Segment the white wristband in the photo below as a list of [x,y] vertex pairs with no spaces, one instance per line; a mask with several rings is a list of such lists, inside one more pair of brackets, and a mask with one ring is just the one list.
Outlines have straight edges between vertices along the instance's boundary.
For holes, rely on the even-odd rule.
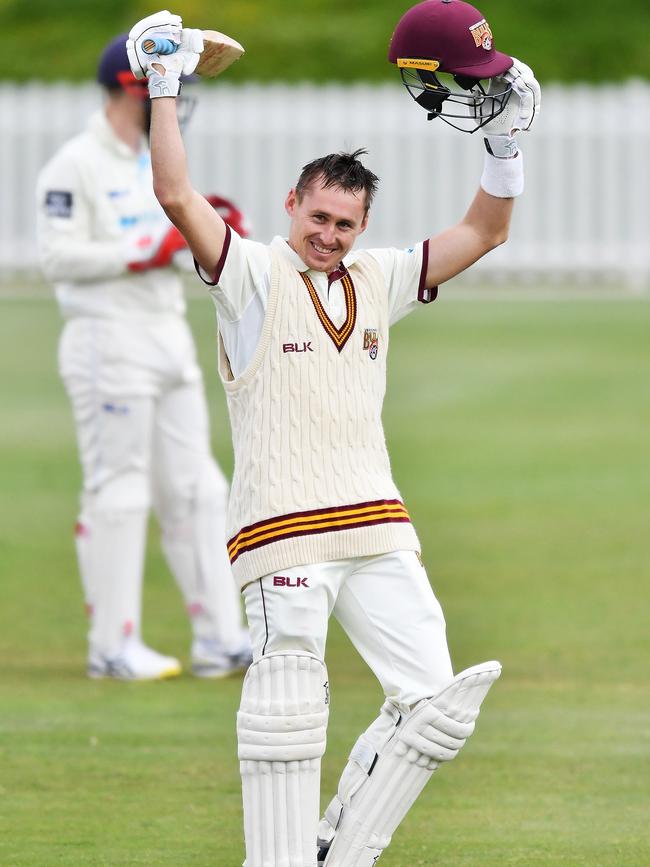
[[483,190],[490,195],[499,198],[509,198],[518,196],[524,191],[524,175],[523,156],[520,150],[514,158],[497,158],[486,151],[484,159],[484,166],[480,184]]

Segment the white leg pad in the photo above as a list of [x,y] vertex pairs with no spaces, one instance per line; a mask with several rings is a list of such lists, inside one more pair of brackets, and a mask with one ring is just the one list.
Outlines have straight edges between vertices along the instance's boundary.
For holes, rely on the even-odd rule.
[[453,759],[471,734],[483,700],[492,684],[500,676],[501,668],[499,662],[487,662],[460,672],[436,697],[420,701],[402,718],[395,710],[395,725],[379,746],[373,745],[362,735],[353,749],[341,779],[337,795],[330,804],[319,829],[320,861],[326,867],[368,867],[374,865],[391,840],[392,835],[440,763]]
[[329,694],[327,671],[323,662],[311,654],[295,652],[269,654],[253,663],[246,674],[237,721],[238,751],[242,781],[246,851],[245,867],[315,867],[320,787],[320,762],[326,746]]

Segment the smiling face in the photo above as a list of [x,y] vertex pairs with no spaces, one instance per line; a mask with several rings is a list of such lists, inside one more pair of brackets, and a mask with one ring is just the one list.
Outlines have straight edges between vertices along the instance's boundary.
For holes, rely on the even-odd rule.
[[363,190],[356,193],[335,186],[324,188],[318,179],[305,190],[302,198],[298,198],[295,188],[291,190],[286,199],[285,208],[291,219],[289,238],[289,245],[309,268],[328,273],[334,270],[351,249],[357,238],[366,228],[368,217],[365,205],[365,194]]

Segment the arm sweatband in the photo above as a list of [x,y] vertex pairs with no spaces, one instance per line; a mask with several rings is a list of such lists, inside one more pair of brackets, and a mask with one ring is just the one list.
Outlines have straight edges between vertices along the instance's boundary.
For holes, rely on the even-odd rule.
[[520,150],[514,158],[498,158],[486,151],[484,159],[484,166],[480,184],[484,191],[497,198],[509,198],[518,196],[524,191],[524,174],[523,157]]

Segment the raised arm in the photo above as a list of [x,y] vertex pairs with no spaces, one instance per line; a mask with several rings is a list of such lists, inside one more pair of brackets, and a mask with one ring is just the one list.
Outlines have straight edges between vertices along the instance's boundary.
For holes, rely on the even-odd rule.
[[222,218],[203,196],[192,187],[187,168],[185,150],[178,123],[174,98],[152,98],[151,131],[150,136],[154,191],[158,200],[169,218],[184,236],[195,259],[207,273],[213,273],[221,256],[227,228]]
[[487,253],[507,240],[515,197],[522,193],[524,185],[523,159],[515,138],[517,132],[529,130],[540,108],[540,88],[530,68],[513,57],[513,65],[503,76],[492,80],[489,91],[502,91],[504,81],[513,88],[504,110],[482,128],[486,150],[484,168],[480,187],[467,213],[460,223],[430,239],[426,287],[434,287],[462,272]]
[[[192,253],[199,264],[206,272],[213,273],[221,256],[227,229],[222,218],[191,184],[188,171],[185,149],[178,122],[175,102],[180,89],[180,75],[189,75],[194,71],[203,47],[201,32],[183,27],[180,17],[166,12],[159,12],[142,20],[132,28],[127,45],[132,70],[138,79],[147,76],[151,101],[151,129],[150,136],[154,190],[157,198],[169,218],[184,236]],[[167,39],[178,44],[178,50],[172,55],[146,54],[141,46],[145,38]]]
[[462,272],[487,253],[507,240],[509,227],[514,203],[514,197],[501,198],[489,194],[481,186],[462,222],[429,239],[428,265],[425,286],[429,288],[437,286]]

